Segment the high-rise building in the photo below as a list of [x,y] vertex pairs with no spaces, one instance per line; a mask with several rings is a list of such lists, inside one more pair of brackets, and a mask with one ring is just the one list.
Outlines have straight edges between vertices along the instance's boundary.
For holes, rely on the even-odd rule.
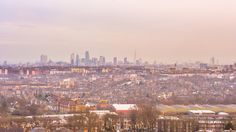
[[142,59],[140,58],[137,60],[136,61],[135,65],[141,65],[142,63]]
[[137,61],[136,56],[137,58],[137,54],[135,49],[134,55],[134,59],[133,63],[135,64]]
[[80,64],[80,59],[78,54],[76,54],[76,66],[79,66]]
[[117,57],[114,57],[113,60],[113,65],[117,65],[118,61]]
[[7,61],[4,61],[3,64],[5,66],[9,65],[8,64]]
[[75,63],[75,54],[73,52],[70,57],[70,64],[73,66]]
[[153,63],[153,65],[157,65],[157,62],[156,59]]
[[104,56],[100,56],[99,61],[99,65],[105,65],[106,64],[106,60]]
[[98,63],[98,59],[94,57],[93,56],[91,63],[92,61],[92,65],[97,65]]
[[85,58],[81,58],[80,66],[81,65],[83,65],[84,67],[85,63]]
[[124,59],[124,64],[127,65],[128,64],[128,60],[126,56]]
[[47,55],[41,55],[40,58],[40,63],[43,64],[47,64],[48,63],[48,59]]
[[89,65],[90,63],[90,56],[89,51],[86,51],[85,54],[85,65]]
[[215,65],[215,58],[213,56],[210,60],[210,64],[213,65]]
[[90,60],[90,56],[89,51],[86,51],[85,54],[85,59],[89,61]]

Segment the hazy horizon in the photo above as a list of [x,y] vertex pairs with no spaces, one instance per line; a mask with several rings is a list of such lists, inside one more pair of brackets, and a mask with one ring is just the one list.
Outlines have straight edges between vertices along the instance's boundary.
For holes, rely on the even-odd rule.
[[71,53],[78,53],[82,58],[86,50],[90,51],[91,56],[107,56],[110,61],[113,56],[122,59],[127,56],[131,62],[133,60],[135,49],[138,57],[151,62],[155,60],[159,63],[176,63],[174,62],[200,61],[209,62],[209,59],[213,56],[218,59],[220,63],[232,63],[236,62],[236,0],[230,0],[150,0],[146,1],[142,0],[93,0],[89,1],[75,0],[0,0],[0,62],[6,60],[11,63],[26,62],[36,62],[41,54],[46,54],[53,60],[57,60],[69,61],[69,57]]

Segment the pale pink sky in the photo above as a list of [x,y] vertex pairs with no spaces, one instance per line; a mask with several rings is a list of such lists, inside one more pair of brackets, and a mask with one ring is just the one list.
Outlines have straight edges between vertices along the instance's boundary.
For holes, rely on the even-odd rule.
[[89,50],[92,56],[96,56],[103,55],[111,58],[117,56],[121,59],[126,56],[132,61],[135,49],[136,49],[138,58],[141,57],[145,60],[169,63],[188,61],[196,61],[198,60],[208,62],[210,57],[214,56],[224,63],[236,62],[236,0],[0,0],[0,62],[7,59],[11,62],[17,62],[36,61],[40,54],[46,54],[54,60],[69,60],[70,53],[77,52],[83,57],[85,50]]

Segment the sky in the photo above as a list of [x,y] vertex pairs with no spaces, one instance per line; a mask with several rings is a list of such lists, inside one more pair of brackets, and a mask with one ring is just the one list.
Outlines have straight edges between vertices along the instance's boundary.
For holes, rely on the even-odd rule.
[[236,62],[236,0],[0,0],[0,62],[7,61],[13,63],[38,61],[41,54],[46,54],[53,60],[57,61],[61,60],[65,61],[69,61],[70,54],[74,52],[83,57],[86,50],[90,51],[91,56],[106,56],[110,59],[116,56],[120,59],[127,57],[132,61],[136,50],[136,57],[152,62],[155,60],[159,63],[189,62],[200,61],[209,62],[210,58],[214,56],[222,63],[232,63]]

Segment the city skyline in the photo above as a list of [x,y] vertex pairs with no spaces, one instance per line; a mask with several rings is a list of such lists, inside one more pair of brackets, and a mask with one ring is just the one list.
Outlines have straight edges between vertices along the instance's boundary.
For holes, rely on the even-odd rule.
[[202,64],[219,65],[223,65],[236,64],[235,62],[233,62],[226,64],[220,63],[219,59],[213,56],[209,58],[208,57],[208,61],[198,61],[200,60],[193,61],[189,60],[189,61],[180,62],[176,61],[171,63],[167,63],[157,62],[156,60],[152,61],[150,61],[146,60],[141,57],[137,58],[136,54],[136,50],[134,53],[134,56],[130,58],[126,56],[122,58],[121,57],[113,56],[114,57],[108,56],[101,56],[103,55],[95,56],[90,54],[90,51],[86,50],[84,53],[72,52],[66,60],[56,60],[46,54],[42,54],[37,57],[39,58],[37,58],[32,61],[23,62],[13,63],[15,62],[10,62],[7,60],[0,60],[0,65],[4,65],[33,64],[40,64],[44,65],[60,63],[69,64],[73,66],[81,66],[104,65],[145,65],[168,64],[166,65],[173,64],[198,64]]
[[133,54],[134,54],[133,57],[129,57],[125,56],[120,57],[113,55],[115,56],[109,56],[97,55],[97,56],[92,53],[92,55],[91,55],[89,50],[85,50],[84,53],[72,52],[69,55],[65,56],[66,58],[67,59],[63,60],[56,59],[52,57],[47,54],[42,54],[38,55],[38,57],[31,60],[21,61],[15,62],[10,60],[10,61],[6,59],[0,59],[0,64],[4,64],[6,63],[11,65],[18,64],[28,64],[26,63],[33,64],[46,64],[50,62],[54,62],[55,63],[60,62],[77,65],[82,64],[87,65],[91,65],[85,63],[90,63],[96,61],[98,64],[100,61],[104,61],[104,64],[117,64],[119,65],[123,63],[124,64],[139,64],[137,63],[143,64],[147,63],[148,64],[195,64],[200,63],[218,65],[225,65],[232,64],[236,63],[235,61],[230,62],[228,63],[224,63],[220,62],[219,58],[217,58],[214,56],[209,57],[208,60],[204,61],[205,60],[196,60],[180,61],[177,60],[172,62],[162,62],[155,60],[148,61],[148,60],[143,59],[143,57],[137,57],[137,53],[135,50]]
[[209,62],[209,58],[213,56],[219,59],[220,63],[233,63],[236,59],[236,53],[234,52],[236,40],[235,36],[236,30],[236,8],[235,10],[236,2],[233,0],[201,0],[197,1],[193,0],[183,0],[180,2],[176,0],[170,1],[155,0],[145,1],[137,1],[131,0],[121,1],[95,0],[92,2],[77,0],[66,1],[64,0],[45,0],[41,1],[37,0],[30,1],[24,0],[19,1],[15,0],[1,0],[0,5],[0,62],[6,60],[13,63],[35,61],[40,54],[46,54],[54,60],[68,60],[68,56],[73,52],[83,53],[86,50],[93,52],[92,56],[108,56],[110,61],[115,55],[119,58],[129,57],[132,61],[135,49],[137,52],[137,58],[141,58],[150,62],[156,61],[159,63],[172,63],[177,62],[200,61]]

